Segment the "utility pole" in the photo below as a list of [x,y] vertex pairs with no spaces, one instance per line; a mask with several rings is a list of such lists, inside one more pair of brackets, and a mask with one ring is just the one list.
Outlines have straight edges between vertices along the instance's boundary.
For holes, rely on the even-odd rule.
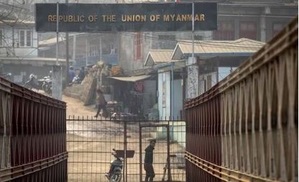
[[[57,40],[56,47],[56,65],[53,65],[52,78],[52,97],[59,100],[62,100],[62,69],[61,65],[60,65],[58,60],[59,54],[59,18],[57,18],[56,31]],[[57,12],[57,17],[59,17],[59,2],[57,2],[57,9],[56,14]]]
[[194,16],[195,12],[194,7],[194,1],[192,4],[192,53],[191,57],[188,57],[187,64],[187,70],[188,74],[187,81],[187,98],[190,99],[196,97],[198,94],[198,69],[197,62],[195,58],[194,51]]
[[[69,73],[68,75],[69,71],[69,34],[67,30],[66,33],[66,70],[65,75],[66,73],[65,82],[66,86],[68,85],[69,81]],[[67,3],[65,4],[68,4],[68,0],[64,1]]]

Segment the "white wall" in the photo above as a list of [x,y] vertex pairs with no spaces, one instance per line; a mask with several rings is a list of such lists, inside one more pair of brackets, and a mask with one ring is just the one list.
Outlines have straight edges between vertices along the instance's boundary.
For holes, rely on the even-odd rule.
[[218,80],[220,81],[226,77],[233,71],[238,67],[219,67],[218,70]]
[[[37,46],[38,46],[37,39],[37,33],[34,29],[34,27],[26,27],[26,25],[23,26],[25,27],[17,27],[19,26],[13,27],[6,26],[4,27],[0,27],[3,31],[4,36],[3,47],[0,48],[0,56],[17,56],[22,58],[23,57],[37,57],[38,53]],[[17,46],[19,42],[19,30],[30,30],[33,32],[32,39],[32,46],[30,47],[19,47]],[[12,47],[13,45],[14,42],[14,48]],[[8,53],[9,55],[6,54]]]
[[147,111],[152,108],[154,104],[156,104],[155,100],[156,102],[157,91],[156,80],[145,80],[144,83],[144,94],[143,101],[144,107],[143,105],[144,111]]
[[169,119],[170,115],[170,72],[165,72],[161,73],[158,73],[158,100],[159,118],[162,120]]
[[125,70],[133,70],[132,65],[136,63],[134,60],[134,54],[133,50],[134,46],[132,39],[133,39],[133,34],[125,32],[126,33],[121,33],[120,39],[119,54],[119,63],[121,67]]
[[[171,122],[160,122],[160,124],[163,124],[168,125],[169,123],[169,129],[170,139],[178,142],[178,144],[184,148],[186,147],[186,123],[182,121],[175,121]],[[152,137],[159,139],[163,139],[167,138],[167,129],[164,127],[157,127],[157,129],[153,136]]]
[[178,119],[178,116],[180,119],[180,111],[182,110],[183,106],[183,93],[182,80],[180,79],[178,80],[174,80],[174,99],[173,103],[174,111],[174,115],[173,113],[174,120]]
[[203,93],[209,89],[207,86],[207,81],[208,76],[211,76],[211,87],[213,87],[217,82],[217,72],[210,72],[212,73],[203,74],[202,73],[199,77],[198,83],[199,81],[199,95]]
[[[199,77],[198,83],[199,81],[199,95],[203,93],[208,90],[207,86],[204,85],[207,84],[207,78],[210,74],[211,76],[211,82],[212,80],[211,86],[213,87],[217,82],[217,72],[210,72],[212,73],[202,74]],[[219,82],[225,78],[227,76],[238,67],[218,67],[218,82]],[[205,89],[206,87],[206,90]]]
[[[171,110],[171,76],[170,72],[164,72],[158,74],[158,100],[159,118],[162,120],[168,119],[170,118]],[[180,116],[180,111],[182,110],[183,104],[183,99],[182,101],[183,95],[182,81],[181,79],[179,80],[174,80],[174,92],[173,111],[173,115],[174,119],[178,119],[176,118]]]
[[141,59],[137,60],[135,60],[135,50],[136,52],[134,40],[135,41],[136,41],[135,37],[136,33],[132,32],[124,32],[120,34],[119,59],[119,63],[122,68],[127,71],[142,69],[144,68],[144,61],[146,57],[151,46],[152,37],[151,34],[147,33],[141,33],[141,55],[142,55]]
[[176,121],[170,124],[173,131],[173,140],[177,141],[181,146],[185,148],[186,146],[185,147],[186,141],[186,123],[184,122]]

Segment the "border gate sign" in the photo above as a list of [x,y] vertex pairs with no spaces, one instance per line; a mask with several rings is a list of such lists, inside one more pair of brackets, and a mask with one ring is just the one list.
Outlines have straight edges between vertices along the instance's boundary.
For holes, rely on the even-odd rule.
[[[192,3],[157,3],[121,4],[67,4],[45,3],[42,4],[36,3],[36,32],[57,32],[57,5],[59,10],[58,15],[59,22],[58,31],[63,32],[119,32],[123,31],[130,32],[147,31],[151,32],[158,31],[192,31]],[[194,30],[217,30],[217,3],[208,3],[194,2]]]

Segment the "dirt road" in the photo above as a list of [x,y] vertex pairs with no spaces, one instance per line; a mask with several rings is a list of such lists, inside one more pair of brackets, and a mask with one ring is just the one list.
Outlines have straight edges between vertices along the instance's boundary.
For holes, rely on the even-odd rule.
[[82,101],[81,101],[77,99],[73,98],[63,95],[62,99],[67,105],[67,117],[70,116],[88,116],[90,117],[95,115],[96,113],[96,108],[95,110],[94,106],[84,106]]
[[[63,96],[63,100],[67,105],[67,117],[71,116],[75,116],[75,118],[82,117],[86,119],[75,119],[67,121],[67,148],[69,156],[68,161],[68,181],[70,182],[74,181],[78,182],[89,181],[87,182],[97,181],[95,182],[107,181],[104,176],[104,175],[109,169],[110,162],[113,158],[110,153],[112,148],[119,149],[123,149],[124,145],[124,123],[111,121],[109,119],[101,118],[97,119],[93,117],[97,110],[92,106],[84,106],[80,100],[71,97]],[[128,182],[138,182],[139,180],[139,133],[139,127],[138,123],[131,123],[127,125],[128,142],[128,150],[134,150],[135,154],[133,158],[128,159],[128,164],[127,168],[128,172]],[[155,160],[156,179],[161,179],[166,159],[166,148],[165,141],[162,140],[157,142]],[[145,139],[151,135],[152,130],[146,128],[143,130],[142,141],[142,148],[144,149],[148,143],[147,139]],[[177,174],[173,178],[184,178],[184,171],[172,170],[173,174]],[[181,147],[175,144],[171,144],[170,150],[175,152],[181,150]]]
[[[104,175],[109,169],[110,162],[113,158],[110,153],[112,148],[121,149],[123,148],[123,124],[111,121],[105,118],[93,118],[97,110],[92,106],[84,106],[82,101],[67,96],[63,96],[63,100],[67,105],[67,109],[66,113],[68,118],[76,118],[67,121],[67,149],[69,154],[68,163],[68,181],[84,182],[87,181],[107,181],[104,176]],[[137,140],[138,134],[136,133],[131,133],[132,140]],[[138,169],[134,169],[135,174]],[[85,120],[82,120],[83,116]]]

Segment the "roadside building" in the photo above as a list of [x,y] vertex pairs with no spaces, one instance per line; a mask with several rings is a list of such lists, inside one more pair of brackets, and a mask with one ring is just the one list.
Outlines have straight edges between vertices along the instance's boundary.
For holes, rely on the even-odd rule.
[[57,63],[63,66],[65,65],[65,59],[61,58],[57,60],[52,57],[39,57],[38,52],[38,36],[35,30],[35,25],[34,21],[29,21],[17,19],[9,19],[0,21],[0,63],[2,68],[3,74],[11,73],[11,79],[13,82],[21,84],[28,79],[30,74],[34,74],[38,77],[42,77],[47,76],[52,69],[52,66],[57,64]]
[[[204,40],[194,42],[194,55],[197,61],[193,66],[195,69],[190,70],[190,66],[186,65],[187,59],[192,55],[192,41],[186,40],[178,42],[173,50],[166,49],[153,50],[149,51],[148,55],[145,61],[144,65],[157,71],[152,73],[157,75],[156,80],[157,89],[156,100],[158,105],[159,117],[162,120],[171,118],[172,119],[179,119],[183,118],[183,104],[192,90],[195,89],[198,95],[202,94],[220,81],[232,72],[237,67],[247,60],[252,55],[260,49],[265,44],[262,42],[243,38],[238,40],[230,41]],[[190,82],[189,83],[188,75],[195,75]]]
[[[224,1],[220,0],[216,0],[218,8],[217,30],[211,31],[194,31],[194,40],[236,40],[242,38],[246,38],[263,42],[270,40],[274,36],[289,22],[298,14],[298,1],[270,0],[230,0]],[[171,32],[125,32],[120,34],[119,43],[119,64],[125,71],[129,70],[143,69],[144,65],[143,63],[151,49],[174,49],[178,41],[183,40],[192,40],[192,30],[180,32],[179,31]],[[192,2],[188,0],[180,0],[181,3]],[[193,2],[207,2],[205,1],[197,0]],[[171,2],[176,3],[173,1],[162,1],[165,2]]]

